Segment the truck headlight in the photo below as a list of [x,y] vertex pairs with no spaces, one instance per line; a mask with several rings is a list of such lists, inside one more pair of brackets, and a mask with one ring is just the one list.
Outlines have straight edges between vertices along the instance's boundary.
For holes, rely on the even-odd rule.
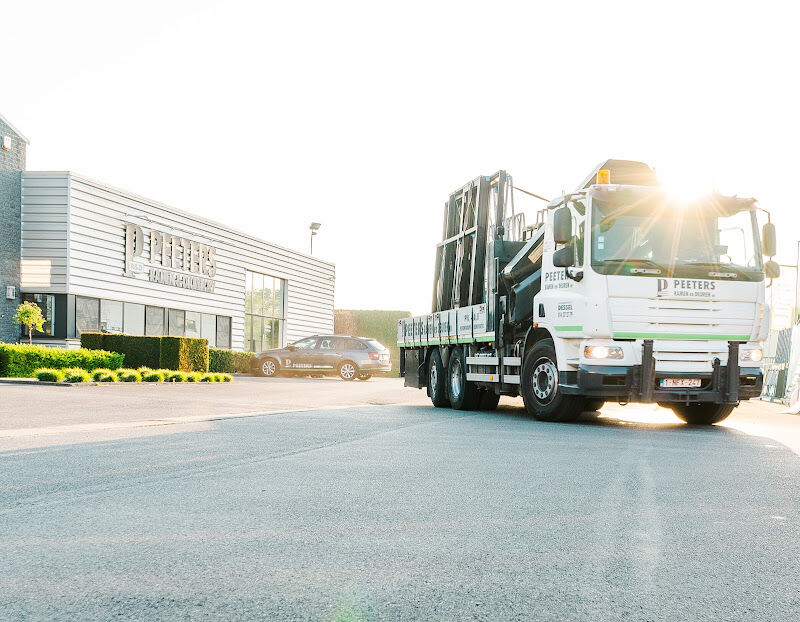
[[757,363],[761,361],[763,357],[763,351],[759,348],[749,350],[745,350],[740,353],[740,359],[741,361]]
[[593,346],[584,346],[584,357],[590,359],[623,359],[623,349],[618,346],[595,345]]

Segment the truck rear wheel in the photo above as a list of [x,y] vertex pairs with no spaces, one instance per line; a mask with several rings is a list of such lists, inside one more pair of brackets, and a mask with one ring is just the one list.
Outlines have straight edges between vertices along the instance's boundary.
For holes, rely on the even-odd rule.
[[676,415],[686,423],[694,425],[712,425],[721,422],[729,416],[736,406],[732,404],[694,403],[685,404],[685,403],[678,404],[674,403],[669,406]]
[[478,389],[474,383],[466,379],[466,366],[464,354],[461,348],[456,347],[452,352],[449,361],[447,378],[448,382],[448,390],[451,407],[458,410],[471,410],[477,407],[478,403]]
[[434,406],[437,407],[445,407],[449,405],[446,386],[446,375],[439,350],[435,349],[430,358],[428,370],[428,393]]
[[521,391],[527,412],[536,419],[541,421],[564,422],[571,421],[577,418],[584,409],[585,401],[582,397],[564,394],[558,390],[558,371],[556,353],[552,339],[543,339],[535,344],[526,356],[521,379]]

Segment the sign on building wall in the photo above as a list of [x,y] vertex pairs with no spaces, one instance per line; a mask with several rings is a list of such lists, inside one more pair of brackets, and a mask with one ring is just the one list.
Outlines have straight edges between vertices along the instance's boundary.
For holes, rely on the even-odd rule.
[[[208,245],[191,239],[162,232],[152,229],[146,233],[138,224],[125,223],[125,265],[124,276],[135,278],[140,274],[145,274],[150,282],[165,284],[181,288],[210,293],[214,291],[216,268],[216,249]],[[146,241],[148,249],[145,253]]]

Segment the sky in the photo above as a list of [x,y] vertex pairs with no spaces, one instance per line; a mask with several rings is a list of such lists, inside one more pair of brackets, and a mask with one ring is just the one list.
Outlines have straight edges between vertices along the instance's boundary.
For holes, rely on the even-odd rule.
[[[70,170],[235,227],[286,247],[309,252],[309,222],[322,222],[313,254],[336,263],[336,307],[429,312],[435,243],[440,240],[443,204],[450,192],[479,175],[507,169],[517,186],[551,198],[574,187],[600,162],[609,157],[642,160],[654,166],[663,182],[688,192],[718,191],[757,198],[779,227],[779,263],[795,264],[800,217],[794,182],[800,171],[800,38],[795,34],[800,11],[787,2],[598,2],[241,2],[237,1],[1,2],[3,57],[0,112],[29,138],[29,170]],[[520,198],[517,204],[532,213],[540,204]]]

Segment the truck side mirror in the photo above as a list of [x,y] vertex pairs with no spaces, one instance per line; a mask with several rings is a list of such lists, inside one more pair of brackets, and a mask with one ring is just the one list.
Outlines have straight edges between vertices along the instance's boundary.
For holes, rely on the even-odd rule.
[[568,242],[572,239],[572,216],[569,208],[565,207],[561,207],[556,210],[554,214],[553,227],[553,233],[554,241],[558,244],[564,244]]
[[557,250],[553,254],[553,265],[556,267],[562,267],[564,268],[573,266],[575,262],[575,254],[573,244],[569,244]]
[[762,251],[765,256],[772,257],[776,254],[776,229],[774,224],[770,222],[763,224],[762,233]]
[[765,274],[767,278],[774,279],[780,277],[780,268],[779,264],[771,260],[765,263]]

